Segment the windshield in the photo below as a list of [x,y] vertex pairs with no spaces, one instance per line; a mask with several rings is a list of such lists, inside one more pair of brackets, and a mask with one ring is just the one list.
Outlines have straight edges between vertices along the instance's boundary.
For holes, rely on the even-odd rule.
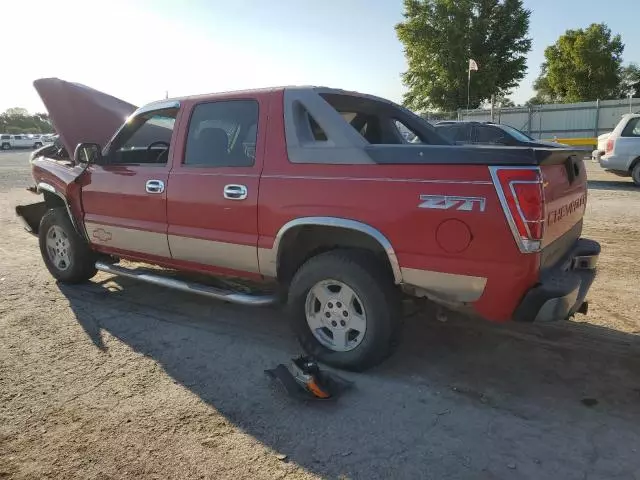
[[513,127],[504,124],[499,126],[501,128],[515,138],[520,141],[524,142],[528,142],[535,141],[535,140],[519,130]]

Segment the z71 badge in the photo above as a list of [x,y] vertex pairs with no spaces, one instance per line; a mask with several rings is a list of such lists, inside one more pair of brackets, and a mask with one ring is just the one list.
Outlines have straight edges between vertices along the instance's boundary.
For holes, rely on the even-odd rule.
[[428,209],[453,209],[461,211],[475,211],[484,212],[486,205],[486,197],[469,197],[457,196],[435,195],[420,195],[421,202],[418,207]]

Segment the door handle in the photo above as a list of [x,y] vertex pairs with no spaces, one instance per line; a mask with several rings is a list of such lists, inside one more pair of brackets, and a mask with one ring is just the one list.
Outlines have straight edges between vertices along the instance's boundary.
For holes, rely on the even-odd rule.
[[165,186],[164,182],[160,180],[148,180],[146,183],[146,192],[149,193],[159,194],[164,192]]
[[224,187],[223,195],[225,199],[234,200],[242,200],[246,199],[248,195],[248,191],[246,185],[229,184]]

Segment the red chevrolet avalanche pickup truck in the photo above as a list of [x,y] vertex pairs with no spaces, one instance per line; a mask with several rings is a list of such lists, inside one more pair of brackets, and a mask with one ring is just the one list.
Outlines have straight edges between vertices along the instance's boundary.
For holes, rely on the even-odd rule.
[[[580,237],[587,194],[585,169],[577,151],[555,148],[457,146],[448,144],[425,120],[392,102],[359,93],[316,87],[275,88],[215,94],[159,101],[139,108],[87,87],[53,78],[34,82],[60,135],[61,145],[31,158],[35,192],[45,195],[40,203],[16,207],[27,229],[38,236],[44,263],[55,278],[66,283],[86,282],[99,270],[251,306],[285,301],[296,333],[304,348],[322,362],[343,368],[364,370],[387,357],[398,337],[403,296],[421,297],[498,322],[513,320],[525,322],[563,320],[577,312],[586,313],[586,294],[594,278],[600,245]],[[188,280],[192,272],[241,278],[266,287],[248,293]],[[120,259],[165,267],[150,269],[135,267]]]

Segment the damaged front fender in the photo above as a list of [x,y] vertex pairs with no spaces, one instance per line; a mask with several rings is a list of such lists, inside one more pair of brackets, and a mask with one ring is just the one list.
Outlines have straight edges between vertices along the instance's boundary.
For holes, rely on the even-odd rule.
[[37,236],[39,232],[39,227],[41,219],[49,208],[47,206],[45,200],[37,203],[26,205],[20,205],[15,207],[16,214],[27,232]]
[[32,187],[27,189],[33,193],[45,195],[43,201],[26,205],[19,205],[15,207],[16,214],[27,232],[38,236],[40,222],[45,213],[52,208],[65,208],[70,219],[74,227],[78,233],[84,236],[83,232],[79,227],[76,222],[67,199],[61,194],[57,192],[55,188],[48,184],[40,182],[37,187]]

